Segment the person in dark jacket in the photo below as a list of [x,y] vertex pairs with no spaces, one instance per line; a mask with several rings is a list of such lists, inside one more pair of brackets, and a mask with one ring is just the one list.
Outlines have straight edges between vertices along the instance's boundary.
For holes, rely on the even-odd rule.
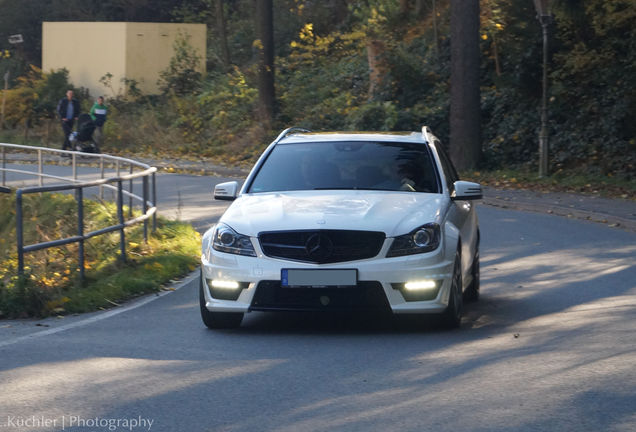
[[62,127],[65,137],[62,150],[70,149],[72,148],[69,140],[69,137],[73,130],[74,122],[80,114],[80,106],[78,101],[73,98],[73,90],[68,90],[66,94],[66,98],[62,98],[59,102],[57,108],[57,112],[61,119]]

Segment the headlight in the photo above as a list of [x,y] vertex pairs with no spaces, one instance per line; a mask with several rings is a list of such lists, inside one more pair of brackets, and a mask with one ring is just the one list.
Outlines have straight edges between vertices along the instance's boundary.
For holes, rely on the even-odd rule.
[[201,244],[202,254],[205,255],[207,260],[209,261],[209,251],[211,240],[213,233],[213,231],[206,231],[202,237]]
[[248,256],[257,256],[249,237],[247,236],[236,233],[232,228],[227,225],[220,223],[215,227],[212,242],[212,248],[215,250],[233,254],[236,254]]
[[436,249],[440,243],[440,228],[438,224],[434,223],[430,223],[418,228],[410,233],[405,235],[395,237],[391,246],[386,257],[394,257],[429,252]]

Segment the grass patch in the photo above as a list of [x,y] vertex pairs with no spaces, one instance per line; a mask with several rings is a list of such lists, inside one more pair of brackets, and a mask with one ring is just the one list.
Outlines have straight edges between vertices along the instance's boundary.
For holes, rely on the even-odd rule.
[[[125,228],[127,260],[124,264],[119,258],[120,237],[118,232],[97,236],[86,241],[84,245],[86,279],[84,283],[79,280],[78,243],[25,254],[25,278],[17,278],[17,262],[14,195],[0,194],[0,318],[12,318],[35,317],[92,311],[113,306],[133,297],[161,290],[163,285],[194,270],[198,264],[200,249],[200,236],[189,224],[158,218],[156,233],[149,232],[148,242],[143,242],[143,224]],[[24,240],[27,245],[71,236],[77,233],[77,203],[71,194],[34,194],[24,196]],[[116,224],[116,208],[113,203],[84,199],[85,233]]]
[[537,173],[522,169],[515,170],[509,169],[505,170],[479,171],[462,172],[462,179],[478,182],[483,185],[501,189],[510,189],[531,190],[545,192],[563,192],[596,195],[611,198],[616,198],[636,200],[636,180],[621,177],[592,175],[586,173],[559,171],[549,176],[539,177]]

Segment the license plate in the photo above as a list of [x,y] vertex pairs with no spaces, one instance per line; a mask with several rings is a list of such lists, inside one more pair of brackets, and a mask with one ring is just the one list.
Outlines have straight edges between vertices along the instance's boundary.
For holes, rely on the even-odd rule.
[[281,269],[281,285],[284,287],[313,287],[336,286],[357,286],[357,269]]

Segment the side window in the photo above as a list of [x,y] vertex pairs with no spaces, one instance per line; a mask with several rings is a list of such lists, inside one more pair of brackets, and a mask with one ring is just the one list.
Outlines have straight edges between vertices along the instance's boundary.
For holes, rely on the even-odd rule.
[[445,150],[439,141],[435,141],[434,144],[439,155],[442,166],[447,184],[449,188],[452,192],[453,185],[455,181],[459,180],[459,177],[452,163]]

